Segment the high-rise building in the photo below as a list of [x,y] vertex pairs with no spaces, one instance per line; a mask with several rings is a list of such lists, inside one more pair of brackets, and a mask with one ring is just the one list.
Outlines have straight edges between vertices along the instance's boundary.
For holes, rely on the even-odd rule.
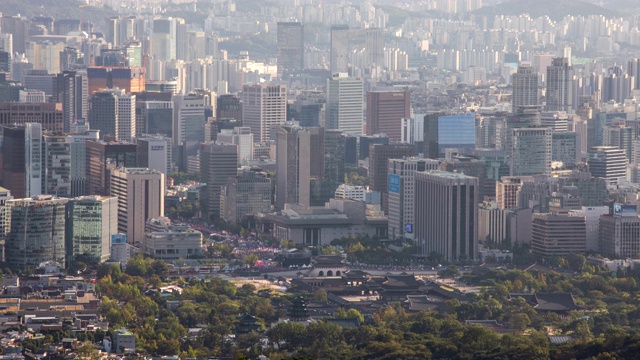
[[58,103],[62,103],[62,107],[64,126],[64,131],[69,132],[73,124],[80,118],[87,119],[88,113],[88,80],[86,75],[76,71],[65,71],[56,76],[53,80],[53,90],[52,101]]
[[496,182],[496,200],[499,210],[512,209],[518,209],[520,206],[519,196],[519,192],[523,185],[524,180],[520,177],[512,177],[506,176],[502,177],[501,181]]
[[217,136],[217,142],[223,144],[234,144],[238,146],[238,157],[239,165],[245,164],[249,161],[253,159],[253,151],[254,147],[253,136],[249,127],[236,127],[233,129],[222,129],[221,131]]
[[96,66],[87,68],[88,86],[88,94],[92,95],[97,92],[107,89],[118,88],[122,89],[127,93],[136,93],[145,91],[146,82],[145,77],[145,68],[135,67],[119,67],[113,66],[109,67]]
[[43,194],[53,195],[57,197],[70,197],[72,192],[71,185],[71,162],[72,154],[70,137],[66,135],[45,134],[43,144],[43,172],[42,176],[43,180]]
[[479,197],[477,189],[479,185],[478,179],[461,174],[437,171],[429,171],[415,173],[415,237],[418,248],[419,255],[426,256],[436,253],[448,261],[465,259],[472,260],[477,258],[478,244],[478,209]]
[[236,177],[238,165],[238,145],[223,145],[210,142],[200,145],[200,178],[207,186],[202,197],[202,208],[204,213],[208,214],[210,218],[214,219],[220,217],[220,209],[221,187],[227,184],[227,179]]
[[331,41],[330,58],[330,71],[333,73],[340,72],[344,73],[348,72],[349,68],[349,27],[344,25],[331,26]]
[[363,127],[364,123],[363,119],[364,113],[363,105],[364,99],[364,84],[362,79],[349,77],[346,73],[337,73],[327,80],[327,94],[325,127],[328,129],[336,129],[350,135],[359,135],[363,134]]
[[573,74],[573,69],[567,58],[554,58],[551,65],[547,67],[546,87],[546,102],[545,109],[549,111],[563,111],[568,112],[573,108],[572,99],[573,99],[571,82]]
[[272,129],[285,123],[286,119],[287,105],[287,94],[285,85],[273,85],[257,84],[255,85],[244,85],[242,95],[242,122],[243,126],[250,127],[254,138],[254,142],[263,142],[269,140]]
[[241,121],[243,120],[242,111],[242,103],[239,97],[229,94],[224,95],[220,95],[217,100],[216,113],[216,118],[219,119],[229,118],[234,119]]
[[48,103],[41,103],[37,104],[29,103],[0,103],[0,126],[9,125],[19,125],[27,123],[37,123],[41,125],[42,129],[51,132],[60,132],[64,131],[64,121],[62,108],[60,104]]
[[173,143],[175,148],[180,146],[181,156],[178,156],[179,160],[179,166],[182,170],[186,169],[186,161],[187,157],[196,155],[199,148],[200,143],[204,142],[205,138],[204,126],[207,120],[206,111],[206,100],[204,96],[193,93],[185,95],[176,95],[172,97],[174,109]]
[[298,72],[304,69],[304,26],[298,22],[277,22],[277,68],[278,78],[282,78],[283,74],[290,72]]
[[341,131],[325,129],[324,132],[324,178],[328,181],[332,183],[332,188],[336,187],[340,184],[344,182],[345,172],[345,148],[346,138]]
[[92,129],[99,130],[102,137],[109,136],[113,136],[119,140],[130,140],[135,137],[136,131],[136,125],[135,106],[136,96],[132,94],[127,94],[124,90],[116,88],[117,89],[110,89],[95,93],[91,98],[91,110],[89,113],[89,122]]
[[20,272],[40,267],[45,262],[55,262],[65,267],[65,210],[68,199],[60,199],[47,195],[39,195],[31,198],[8,200],[6,204],[8,208],[10,225],[5,244],[5,254],[7,263],[12,270]]
[[102,262],[108,260],[110,256],[111,236],[118,233],[118,198],[102,196],[87,196],[70,199],[67,205],[66,236],[66,255],[67,263],[77,260],[84,261],[95,261]]
[[411,157],[400,159],[388,159],[388,233],[391,239],[404,238],[414,239],[414,235],[413,226],[414,226],[415,196],[415,172],[424,171],[438,170],[439,162],[436,160]]
[[512,112],[516,112],[519,107],[524,106],[539,106],[539,100],[538,90],[539,80],[539,75],[531,65],[530,63],[523,63],[525,62],[519,64],[516,72],[512,76],[512,85],[513,89],[512,98]]
[[588,167],[592,177],[605,179],[612,184],[617,184],[620,179],[624,179],[626,176],[626,170],[628,162],[625,151],[614,146],[597,146],[592,147],[588,155]]
[[513,135],[512,144],[511,161],[510,176],[539,175],[551,175],[552,145],[552,134],[550,128],[540,127],[534,127],[530,128],[520,128],[512,130]]
[[409,91],[405,91],[401,92],[397,91],[381,91],[379,92],[367,92],[367,99],[366,135],[373,135],[381,133],[385,134],[393,141],[400,141],[402,130],[402,119],[410,117],[411,96]]
[[0,31],[5,34],[12,34],[13,40],[12,46],[14,53],[26,53],[26,42],[30,34],[29,33],[30,23],[28,19],[22,16],[12,16],[4,15],[1,19],[1,24]]
[[386,211],[387,206],[388,184],[388,159],[401,159],[407,157],[415,156],[415,147],[409,144],[391,144],[387,145],[379,144],[371,144],[369,150],[369,169],[370,189],[381,193],[382,201],[382,209]]
[[24,75],[22,81],[23,85],[28,89],[35,90],[40,90],[44,92],[47,97],[52,96],[53,94],[53,80],[55,76],[50,74],[48,70],[41,69],[36,67],[35,69],[27,71]]
[[136,135],[147,134],[161,134],[170,138],[172,138],[173,131],[174,109],[174,101],[147,101],[142,104],[143,106],[141,116],[136,119],[136,125],[139,130],[136,131]]
[[602,146],[613,146],[625,150],[625,154],[630,161],[632,158],[634,147],[634,140],[637,136],[634,128],[629,126],[604,126],[602,129]]
[[562,214],[550,213],[534,213],[532,216],[532,235],[531,248],[534,253],[544,256],[562,256],[574,253],[584,253],[586,249],[586,222],[584,216],[574,216]]
[[540,125],[551,128],[554,133],[559,132],[564,132],[568,131],[568,126],[569,118],[567,113],[563,111],[546,111],[541,113],[540,118]]
[[564,167],[571,168],[575,166],[577,159],[578,143],[577,145],[578,139],[575,132],[554,132],[552,135],[552,161],[562,162]]
[[151,38],[153,44],[151,56],[152,55],[161,60],[186,60],[187,56],[188,46],[186,24],[184,19],[168,17],[170,18],[157,18],[153,19],[153,34]]
[[627,205],[615,203],[613,206],[613,213],[600,216],[600,251],[603,256],[626,259],[629,258],[635,258],[640,251],[640,218],[637,214],[637,207],[634,205]]
[[[10,218],[8,218],[8,209],[6,201],[14,199],[9,189],[4,188],[0,187],[0,240],[5,240],[6,235],[9,230],[10,222]],[[0,260],[4,261],[4,251],[2,257]]]
[[43,182],[43,161],[42,128],[41,124],[35,123],[27,123],[21,125],[0,127],[0,138],[2,153],[0,156],[2,159],[2,165],[0,175],[0,185],[10,190],[15,198],[20,198],[29,197],[42,194]]
[[171,139],[161,134],[154,134],[152,135],[146,134],[136,139],[137,149],[137,166],[147,168],[158,171],[167,176],[171,173],[173,168],[172,149]]
[[69,136],[71,149],[70,175],[71,181],[71,197],[84,196],[86,188],[87,173],[86,144],[87,140],[99,141],[99,130],[88,130],[83,132],[70,134]]
[[475,148],[476,140],[476,122],[474,113],[468,113],[464,114],[455,114],[451,115],[431,114],[425,115],[424,120],[424,156],[430,158],[438,158],[443,157],[447,148],[459,149],[463,151],[469,151]]
[[164,175],[158,171],[152,170],[145,168],[119,168],[111,171],[110,191],[110,195],[118,198],[118,231],[127,235],[127,241],[132,244],[138,244],[144,241],[145,224],[148,219],[164,216],[164,205],[165,179]]
[[254,215],[260,213],[267,213],[271,212],[271,179],[264,173],[257,173],[253,171],[244,171],[240,176],[228,178],[226,184],[221,191],[221,217],[226,221],[230,223],[237,223],[244,219],[247,215]]
[[304,206],[310,206],[310,195],[311,167],[316,165],[311,163],[311,134],[309,130],[293,125],[285,125],[278,128],[277,138],[276,161],[277,170],[275,202],[276,209],[280,210],[284,209],[285,204],[300,204]]
[[86,195],[109,195],[110,181],[109,170],[122,167],[136,168],[137,164],[137,147],[134,143],[122,142],[108,142],[92,140],[86,140],[85,145],[85,151],[86,155],[85,160],[86,180]]

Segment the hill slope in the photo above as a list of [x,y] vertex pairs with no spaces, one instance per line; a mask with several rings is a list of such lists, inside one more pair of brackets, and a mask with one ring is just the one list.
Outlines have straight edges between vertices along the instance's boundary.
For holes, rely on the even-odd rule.
[[55,19],[78,19],[92,22],[97,30],[103,29],[105,19],[114,15],[114,11],[107,9],[101,9],[89,6],[79,7],[85,3],[77,0],[0,0],[0,12],[4,15],[17,15],[19,14],[28,18],[41,15],[51,16]]
[[475,11],[475,14],[483,16],[508,15],[518,15],[527,13],[533,18],[547,15],[552,19],[557,21],[568,15],[578,16],[581,15],[585,16],[592,15],[604,15],[609,17],[620,16],[620,13],[611,9],[602,7],[582,0],[538,0],[534,1],[528,0],[513,0],[497,5],[484,7]]

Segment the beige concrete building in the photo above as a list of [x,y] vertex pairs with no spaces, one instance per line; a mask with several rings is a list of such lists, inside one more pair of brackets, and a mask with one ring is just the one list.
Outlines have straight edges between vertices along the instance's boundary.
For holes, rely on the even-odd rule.
[[165,181],[164,174],[158,171],[145,168],[121,168],[111,171],[110,192],[111,196],[118,196],[118,232],[126,234],[128,243],[135,244],[140,243],[144,240],[145,226],[147,220],[153,218],[164,216],[164,203]]

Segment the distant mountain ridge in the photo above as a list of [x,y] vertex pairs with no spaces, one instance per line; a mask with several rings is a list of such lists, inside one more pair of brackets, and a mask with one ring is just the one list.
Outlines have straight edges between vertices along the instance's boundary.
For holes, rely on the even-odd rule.
[[0,0],[0,14],[12,16],[19,14],[28,18],[41,15],[46,16],[50,16],[56,19],[78,19],[92,22],[97,30],[103,28],[104,22],[107,18],[116,15],[115,11],[89,6],[83,1],[75,0]]
[[528,14],[533,18],[547,15],[552,19],[556,21],[560,20],[568,15],[578,16],[599,15],[610,17],[623,16],[620,12],[614,10],[610,7],[606,8],[597,5],[590,2],[579,0],[512,0],[497,5],[484,7],[473,12],[480,16],[513,15]]

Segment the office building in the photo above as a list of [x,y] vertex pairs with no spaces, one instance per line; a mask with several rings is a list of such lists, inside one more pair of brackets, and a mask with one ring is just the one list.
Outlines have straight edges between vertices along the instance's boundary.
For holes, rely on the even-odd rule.
[[523,63],[525,62],[519,64],[516,72],[512,76],[512,85],[513,89],[512,98],[512,112],[516,112],[519,107],[526,106],[538,106],[539,104],[538,86],[539,82],[539,75],[531,65],[530,63]]
[[8,208],[10,220],[10,225],[5,244],[5,256],[9,268],[17,272],[23,272],[29,269],[39,268],[43,263],[52,262],[65,266],[65,210],[68,199],[60,199],[47,195],[40,195],[30,198],[8,200],[6,204]]
[[221,191],[221,217],[226,221],[230,223],[238,223],[248,216],[260,213],[267,213],[271,212],[271,201],[272,195],[271,184],[272,180],[264,173],[259,173],[252,171],[244,171],[240,176],[228,178],[226,184]]
[[335,25],[331,27],[330,52],[330,69],[331,73],[340,72],[348,73],[349,67],[349,27],[345,25]]
[[400,159],[388,159],[388,209],[387,213],[388,217],[388,233],[391,239],[405,238],[414,239],[414,233],[413,229],[414,225],[415,195],[415,172],[438,170],[439,163],[437,160],[412,157],[407,157]]
[[242,125],[250,128],[254,138],[254,142],[263,142],[269,140],[272,129],[285,123],[286,119],[287,105],[287,93],[285,85],[273,85],[258,84],[254,85],[244,85],[242,93]]
[[138,244],[144,241],[145,224],[148,219],[164,216],[164,208],[165,176],[160,172],[143,168],[119,168],[111,171],[110,190],[110,196],[114,196],[118,198],[118,231],[127,235],[127,241],[131,244]]
[[52,101],[58,103],[62,104],[63,119],[65,132],[69,132],[73,124],[79,119],[87,119],[88,115],[88,80],[86,73],[82,73],[77,71],[65,71],[56,75],[53,79],[53,88]]
[[545,96],[546,100],[545,110],[550,111],[562,111],[569,112],[573,107],[572,101],[573,99],[571,82],[573,75],[573,69],[569,62],[569,58],[554,58],[551,65],[547,67],[546,86],[547,84]]
[[46,102],[46,97],[44,92],[39,90],[19,90],[19,102],[22,103],[42,103]]
[[520,177],[502,177],[502,179],[496,183],[496,201],[499,209],[503,210],[506,209],[516,209],[520,208],[519,192],[523,185],[524,179]]
[[132,245],[127,243],[125,234],[115,234],[111,236],[111,246],[110,248],[111,252],[109,260],[119,265],[127,264],[132,256],[134,248]]
[[635,128],[628,126],[604,126],[602,129],[602,146],[613,146],[625,150],[626,157],[631,161],[634,148],[634,139],[637,137]]
[[424,156],[430,158],[437,158],[444,157],[446,149],[457,149],[463,152],[469,152],[475,148],[476,140],[476,122],[474,113],[469,113],[465,114],[455,114],[451,115],[431,114],[425,115],[424,120]]
[[207,184],[206,188],[202,197],[202,209],[203,213],[208,214],[209,218],[214,219],[220,217],[220,209],[221,187],[227,184],[228,177],[234,178],[237,176],[238,160],[238,145],[224,145],[210,142],[200,145],[200,177],[201,181]]
[[538,127],[524,128],[513,129],[510,176],[515,176],[538,175],[542,174],[547,175],[551,175],[552,147],[552,134],[550,128]]
[[619,180],[625,178],[628,161],[625,150],[612,146],[595,146],[597,147],[592,147],[588,155],[588,167],[592,177],[605,179],[612,184],[617,184]]
[[87,158],[86,144],[87,140],[99,141],[99,130],[86,130],[86,131],[70,134],[69,138],[71,150],[70,170],[71,188],[71,198],[85,195],[87,174]]
[[293,73],[302,71],[304,68],[304,26],[298,22],[277,22],[277,72],[278,78],[282,78],[284,73]]
[[364,123],[363,117],[364,113],[363,105],[364,101],[364,83],[362,79],[349,77],[346,73],[337,73],[327,80],[327,97],[325,115],[326,113],[325,126],[328,129],[337,129],[348,135],[362,135]]
[[238,120],[242,122],[242,103],[239,97],[229,94],[221,95],[217,98],[216,114],[217,119],[229,118]]
[[136,139],[137,149],[137,166],[147,168],[158,171],[167,176],[171,173],[173,168],[172,149],[171,139],[161,134],[156,134],[150,135],[146,134]]
[[249,127],[236,127],[233,129],[222,129],[220,133],[217,134],[217,142],[219,143],[228,145],[233,144],[238,146],[238,157],[239,165],[246,164],[251,160],[253,160],[253,151],[254,147],[253,136]]
[[298,98],[293,103],[289,103],[288,106],[287,121],[296,121],[303,127],[319,127],[324,121],[324,99],[322,100],[313,99],[307,100]]
[[564,168],[572,168],[575,166],[578,156],[577,152],[579,148],[577,144],[578,140],[577,136],[575,132],[554,132],[552,135],[552,161],[557,162],[562,162]]
[[205,139],[205,124],[207,119],[206,112],[206,98],[202,95],[194,93],[190,93],[186,95],[176,95],[171,98],[174,104],[174,113],[173,142],[174,148],[179,149],[178,158],[178,165],[181,170],[186,170],[186,159],[190,156],[196,156],[200,145]]
[[101,137],[110,136],[114,137],[118,140],[130,140],[135,137],[136,131],[136,123],[135,106],[136,96],[132,94],[127,94],[124,90],[115,88],[97,92],[91,96],[91,110],[89,113],[89,122],[92,129],[99,130]]
[[37,123],[41,125],[43,130],[51,132],[60,132],[64,131],[64,122],[62,108],[60,104],[48,103],[41,103],[37,104],[29,103],[0,103],[0,126],[9,125],[19,125],[27,123]]
[[361,201],[366,201],[366,195],[367,191],[366,187],[362,186],[357,186],[344,184],[340,184],[335,192],[335,199],[349,199]]
[[572,216],[584,217],[586,224],[586,252],[600,252],[600,220],[601,216],[609,214],[610,210],[609,206],[582,206],[581,209],[568,212]]
[[118,233],[118,198],[102,196],[87,196],[70,199],[67,205],[66,238],[67,263],[70,263],[75,260],[86,262],[94,261],[99,262],[107,261],[110,257],[111,251],[111,236]]
[[564,214],[552,213],[534,213],[532,216],[532,233],[531,248],[533,253],[543,256],[563,256],[574,253],[584,253],[586,250],[586,221],[584,216],[572,216]]
[[[387,135],[376,135],[372,136],[363,136],[355,137],[347,136],[347,143],[345,146],[345,158],[350,157],[349,163],[353,164],[357,164],[357,160],[364,160],[369,158],[369,149],[372,144],[380,144],[387,145],[390,143]],[[353,140],[356,140],[355,150],[354,152],[353,144]],[[348,143],[351,146],[347,146]],[[355,156],[355,159],[352,158]]]
[[414,148],[412,145],[406,144],[391,144],[387,145],[377,144],[371,144],[369,151],[369,169],[368,173],[370,181],[370,189],[381,193],[382,199],[382,209],[386,211],[386,197],[388,193],[388,159],[401,159],[407,157],[415,156]]
[[42,128],[41,124],[35,123],[28,123],[20,125],[0,127],[0,137],[2,153],[0,157],[2,158],[0,177],[0,185],[10,190],[13,196],[17,198],[24,198],[42,194],[43,186],[43,161]]
[[96,66],[87,68],[88,86],[88,94],[92,95],[97,92],[103,91],[107,89],[118,88],[123,90],[127,93],[136,93],[145,91],[146,80],[145,79],[145,68],[135,67],[115,67],[117,66],[108,67]]
[[491,245],[501,245],[507,238],[507,217],[508,211],[501,210],[495,201],[486,201],[481,203],[478,209],[478,241],[488,247]]
[[636,258],[638,253],[640,253],[640,218],[637,214],[637,209],[636,205],[628,205],[615,203],[613,206],[613,213],[600,216],[600,251],[602,255],[612,258],[620,258],[624,259],[631,258]]
[[71,197],[72,192],[71,171],[72,163],[71,144],[70,137],[66,135],[59,135],[45,134],[43,144],[43,172],[42,176],[43,182],[43,194],[53,195],[57,197]]
[[473,260],[477,258],[478,238],[478,208],[479,198],[478,189],[479,183],[477,178],[467,176],[462,174],[437,171],[428,171],[415,173],[415,238],[418,248],[419,255],[426,257],[433,253],[437,253],[448,261],[462,260],[464,259]]
[[136,118],[136,127],[137,125],[136,135],[138,136],[142,134],[160,134],[170,138],[172,138],[173,132],[174,114],[173,101],[146,101],[142,103],[141,115],[140,118]]
[[485,195],[493,196],[495,192],[495,184],[487,180],[487,166],[486,161],[469,156],[461,155],[455,155],[445,160],[441,160],[439,163],[439,170],[449,172],[455,172],[478,178],[479,182],[479,187],[478,187],[480,199],[484,199]]
[[275,205],[276,209],[280,210],[284,209],[285,204],[299,204],[303,206],[310,206],[310,185],[312,168],[321,165],[312,163],[312,136],[310,130],[294,125],[279,126],[277,134],[276,157],[277,174],[276,183]]
[[[8,213],[8,209],[6,201],[14,199],[9,189],[4,188],[0,187],[0,240],[5,240],[6,235],[9,230],[10,222],[10,218]],[[5,261],[4,260],[4,251],[3,251],[1,260]]]
[[202,255],[203,251],[203,236],[201,232],[193,229],[186,225],[175,224],[171,224],[170,219],[162,217],[148,220],[144,243],[144,249],[146,254],[156,259],[167,261],[175,261],[179,259],[185,259],[196,258]]
[[402,119],[410,117],[411,96],[409,91],[397,92],[399,91],[386,91],[384,92],[367,92],[367,99],[366,134],[373,135],[382,133],[387,135],[393,141],[399,142],[401,140],[402,126]]
[[551,128],[553,133],[562,132],[568,131],[568,126],[569,118],[567,113],[563,111],[546,111],[541,113],[540,118],[540,125]]
[[331,183],[333,188],[344,182],[345,174],[345,144],[346,138],[341,131],[324,129],[324,178]]
[[137,164],[137,147],[134,143],[122,142],[110,142],[90,140],[86,140],[85,145],[85,151],[86,155],[85,160],[86,180],[86,195],[109,195],[110,181],[109,170],[124,167],[136,168]]

